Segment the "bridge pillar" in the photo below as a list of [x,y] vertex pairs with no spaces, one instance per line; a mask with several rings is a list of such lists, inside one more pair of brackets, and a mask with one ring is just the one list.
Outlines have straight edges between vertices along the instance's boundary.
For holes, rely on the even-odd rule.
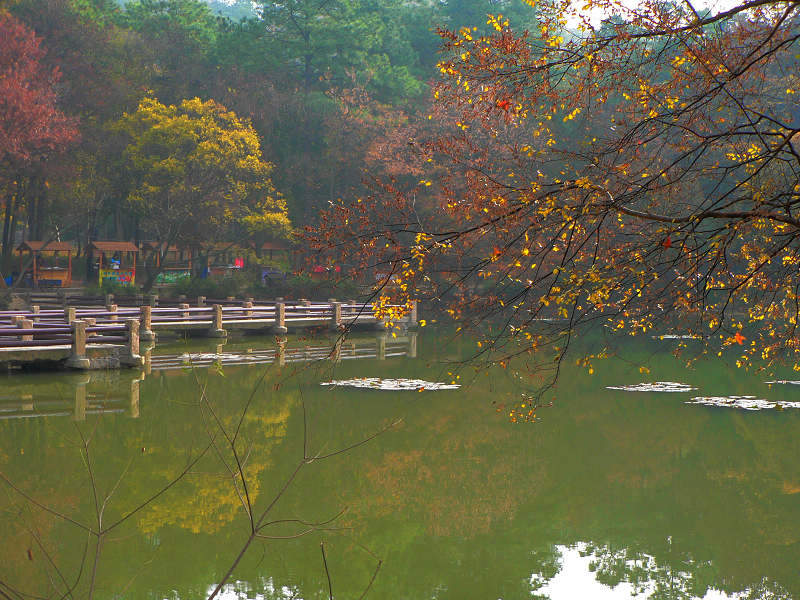
[[141,341],[151,342],[155,342],[157,337],[155,333],[152,329],[152,307],[147,305],[140,307],[140,325],[139,336]]
[[376,337],[376,352],[378,360],[386,360],[386,351],[387,337],[388,337],[386,333],[379,333]]
[[[22,318],[22,319],[17,320],[17,327],[24,330],[27,329],[33,329],[33,320],[27,319]],[[29,335],[21,335],[20,337],[22,341],[33,341],[33,334]]]
[[332,314],[332,318],[330,327],[334,331],[340,331],[342,324],[342,302],[331,301]]
[[275,305],[275,324],[273,327],[273,332],[277,334],[286,334],[288,330],[285,324],[285,304],[281,302],[277,302]]
[[408,320],[407,327],[410,328],[416,328],[418,323],[418,305],[416,300],[412,301],[412,306],[408,316]]
[[408,353],[408,357],[413,358],[417,358],[417,333],[412,331],[408,333],[409,342]]
[[127,366],[138,367],[144,365],[144,360],[139,353],[140,348],[139,327],[139,320],[135,319],[125,319],[128,341],[126,346],[120,358],[120,364]]
[[213,307],[213,314],[211,327],[207,333],[208,336],[218,338],[227,337],[227,331],[223,329],[222,306],[216,303]]
[[90,368],[90,362],[86,355],[87,325],[86,321],[77,320],[73,320],[71,324],[72,326],[72,343],[71,354],[65,363],[67,367],[74,369],[85,370]]

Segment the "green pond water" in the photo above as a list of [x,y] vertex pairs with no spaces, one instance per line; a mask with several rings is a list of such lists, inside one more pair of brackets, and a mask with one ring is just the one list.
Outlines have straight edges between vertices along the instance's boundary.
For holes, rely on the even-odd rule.
[[[780,402],[800,401],[800,386],[763,381],[794,378],[791,373],[747,373],[718,360],[697,363],[691,370],[670,355],[676,341],[636,340],[621,357],[594,363],[594,374],[568,360],[557,386],[544,397],[554,405],[537,410],[537,423],[512,423],[506,407],[519,402],[523,386],[512,367],[482,372],[460,369],[460,390],[389,391],[322,386],[320,382],[357,377],[408,378],[451,383],[456,362],[475,349],[469,340],[453,343],[425,329],[416,337],[387,338],[383,361],[380,337],[360,334],[341,347],[341,362],[308,362],[329,352],[329,340],[292,338],[281,354],[270,338],[242,338],[218,347],[211,341],[158,343],[144,372],[0,374],[0,590],[0,598],[62,598],[75,585],[73,598],[205,598],[223,577],[249,537],[252,527],[243,506],[249,501],[257,520],[277,496],[277,501],[260,523],[266,523],[218,598],[329,598],[360,598],[396,599],[647,598],[800,598],[800,409],[752,411],[684,404],[694,396],[749,395]],[[699,388],[679,393],[630,392],[605,388],[650,381],[673,381]],[[235,466],[220,427],[236,439],[248,489],[234,485]],[[206,453],[169,489],[148,502],[205,449]],[[323,457],[302,467],[283,493],[279,492],[305,455]],[[398,419],[403,421],[371,440],[339,455],[335,452],[366,439]],[[98,509],[103,511],[101,553],[95,552]],[[183,368],[187,351],[198,369]]]

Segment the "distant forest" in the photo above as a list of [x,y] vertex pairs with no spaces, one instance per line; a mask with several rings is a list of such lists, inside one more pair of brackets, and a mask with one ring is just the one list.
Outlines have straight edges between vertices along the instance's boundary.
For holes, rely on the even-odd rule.
[[313,223],[321,207],[357,192],[368,173],[387,169],[383,139],[428,105],[429,85],[436,72],[440,43],[436,26],[486,28],[487,12],[508,14],[522,27],[533,21],[534,11],[520,0],[464,0],[400,2],[393,0],[289,0],[283,3],[209,0],[10,0],[0,11],[3,45],[0,77],[8,91],[0,115],[5,143],[0,151],[0,214],[2,218],[2,256],[7,267],[15,244],[22,238],[72,240],[82,247],[92,239],[159,239],[170,242],[286,238],[297,225]]

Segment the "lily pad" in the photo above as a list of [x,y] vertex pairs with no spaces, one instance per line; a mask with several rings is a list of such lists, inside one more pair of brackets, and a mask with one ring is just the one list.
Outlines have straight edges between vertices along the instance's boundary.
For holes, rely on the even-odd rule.
[[380,390],[399,391],[428,391],[457,389],[461,387],[459,384],[448,384],[441,382],[433,382],[417,379],[393,379],[371,378],[354,378],[347,380],[337,380],[320,383],[324,386],[349,387]]
[[651,392],[668,393],[687,392],[694,391],[698,389],[687,384],[677,382],[661,381],[647,383],[645,382],[639,384],[619,386],[607,386],[606,389],[630,392]]
[[764,399],[760,399],[753,396],[714,396],[710,397],[695,397],[685,403],[712,406],[734,408],[753,411],[766,410],[782,410],[792,408],[800,409],[800,402],[774,402]]

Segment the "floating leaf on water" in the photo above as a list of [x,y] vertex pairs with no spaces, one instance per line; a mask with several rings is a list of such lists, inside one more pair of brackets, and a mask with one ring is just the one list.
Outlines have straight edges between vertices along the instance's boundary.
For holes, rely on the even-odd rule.
[[633,392],[666,392],[670,393],[694,391],[698,389],[687,384],[677,382],[661,381],[646,383],[645,382],[633,385],[615,386],[607,386],[606,389]]
[[771,381],[766,381],[763,383],[771,385],[773,384],[796,385],[800,385],[800,381],[796,380],[773,380]]
[[774,402],[752,396],[714,396],[710,397],[695,397],[685,403],[711,406],[735,408],[753,411],[774,409],[781,410],[792,408],[800,409],[800,402]]
[[420,391],[457,389],[461,387],[459,384],[448,384],[441,382],[432,382],[416,379],[393,379],[371,378],[354,378],[347,380],[337,380],[320,383],[324,386],[331,386],[342,387],[346,386],[360,388],[400,391]]
[[651,339],[660,340],[674,340],[697,339],[702,339],[702,336],[695,334],[664,334],[662,335],[653,335]]

